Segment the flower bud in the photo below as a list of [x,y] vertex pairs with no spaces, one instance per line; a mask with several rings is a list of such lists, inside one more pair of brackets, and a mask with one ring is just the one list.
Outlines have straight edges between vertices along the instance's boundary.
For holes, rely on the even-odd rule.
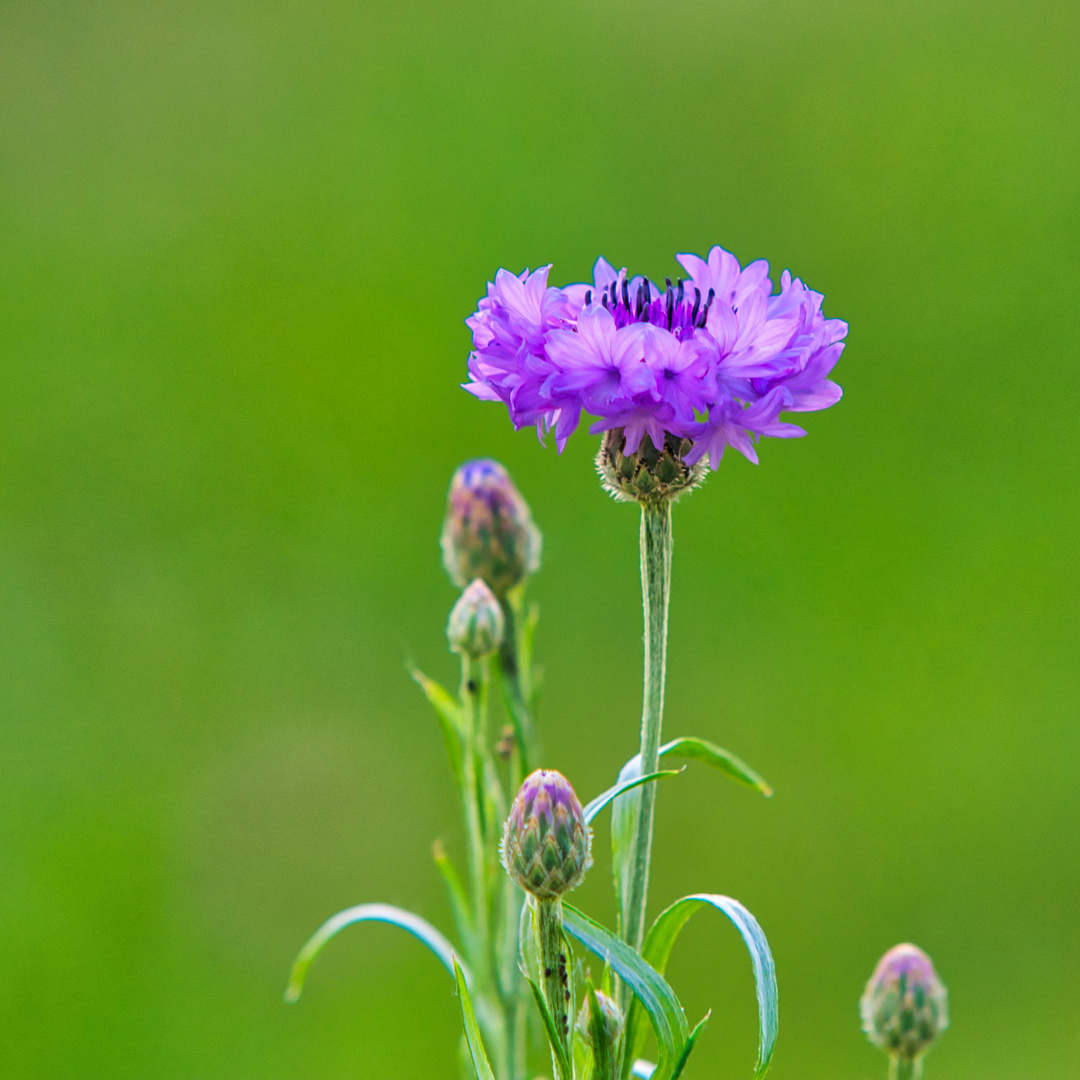
[[464,590],[451,611],[446,631],[451,650],[476,659],[494,652],[502,642],[505,622],[500,603],[482,579],[476,579]]
[[619,501],[637,502],[648,505],[672,501],[700,486],[708,475],[708,467],[700,462],[689,466],[682,458],[690,449],[692,442],[667,433],[662,449],[657,450],[647,434],[633,454],[625,454],[624,428],[615,428],[605,432],[595,463],[604,488]]
[[499,597],[539,569],[542,539],[528,506],[503,466],[490,458],[468,461],[459,467],[452,478],[441,539],[444,565],[452,581],[461,588],[475,578],[483,578]]
[[585,823],[583,809],[569,782],[556,770],[537,770],[527,777],[521,786],[505,823],[500,851],[502,864],[512,878],[526,891],[541,900],[551,900],[578,886],[591,864],[591,831]]
[[871,1042],[895,1057],[908,1062],[918,1060],[948,1025],[947,992],[937,975],[928,955],[913,944],[899,944],[888,951],[879,962],[859,1003],[863,1030]]
[[[595,995],[599,1007],[608,1044],[614,1046],[621,1037],[624,1029],[625,1019],[621,1010],[613,999],[600,991],[596,991]],[[588,1047],[593,1045],[589,998],[587,995],[577,1017],[576,1026]]]

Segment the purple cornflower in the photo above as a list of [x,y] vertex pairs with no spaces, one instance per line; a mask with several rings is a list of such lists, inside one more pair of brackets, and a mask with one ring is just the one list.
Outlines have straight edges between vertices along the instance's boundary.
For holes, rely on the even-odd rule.
[[706,259],[686,253],[677,257],[687,276],[661,288],[646,278],[617,271],[601,257],[594,266],[594,283],[553,287],[546,284],[550,266],[516,276],[501,269],[467,324],[474,334],[466,389],[481,399],[504,401],[516,427],[535,426],[540,437],[552,431],[560,452],[585,413],[595,417],[591,432],[622,430],[625,454],[635,454],[647,434],[654,447],[662,450],[666,436],[689,441],[686,464],[707,461],[715,470],[729,445],[756,463],[755,443],[761,436],[796,437],[806,432],[780,420],[780,412],[821,410],[840,400],[841,388],[827,378],[842,352],[847,324],[821,314],[822,297],[785,271],[776,295],[764,260],[741,267],[733,255],[715,246]]

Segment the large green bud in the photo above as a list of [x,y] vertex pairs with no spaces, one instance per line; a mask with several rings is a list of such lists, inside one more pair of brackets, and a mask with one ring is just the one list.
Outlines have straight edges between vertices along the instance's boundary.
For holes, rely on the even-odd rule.
[[526,891],[541,900],[551,900],[578,886],[591,864],[591,831],[585,822],[582,806],[568,781],[556,770],[537,770],[526,778],[518,792],[505,823],[500,851],[502,864],[512,878]]
[[596,458],[596,466],[604,488],[618,500],[653,505],[677,499],[702,484],[708,473],[707,464],[699,462],[688,466],[682,457],[690,448],[690,441],[667,433],[663,448],[655,448],[648,435],[644,436],[636,452],[628,455],[624,453],[625,443],[623,428],[617,428],[606,431]]
[[860,1003],[863,1030],[871,1042],[902,1062],[917,1062],[949,1024],[947,992],[939,978],[928,955],[914,945],[905,943],[893,947],[882,957],[868,983]]
[[452,478],[441,540],[444,565],[452,581],[461,588],[476,578],[482,578],[499,597],[539,569],[542,540],[528,506],[503,466],[490,458],[468,461],[459,467]]
[[478,578],[467,586],[452,609],[447,626],[447,638],[452,651],[477,659],[490,654],[497,650],[503,639],[505,620],[500,604],[486,583]]

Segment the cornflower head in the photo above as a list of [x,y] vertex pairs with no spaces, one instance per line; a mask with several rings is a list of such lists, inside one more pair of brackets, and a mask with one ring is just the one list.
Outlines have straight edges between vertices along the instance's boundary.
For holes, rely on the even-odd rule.
[[860,1010],[863,1030],[871,1042],[903,1063],[918,1062],[929,1047],[948,1026],[948,995],[928,955],[916,945],[905,943],[892,947],[879,961],[860,1001]]
[[502,595],[539,569],[542,539],[529,508],[504,466],[490,458],[467,461],[455,471],[448,494],[446,515],[440,540],[444,565],[453,583],[463,588],[475,578],[482,578],[497,595]]
[[[734,255],[714,246],[705,259],[689,254],[676,256],[687,276],[659,285],[598,259],[591,284],[548,286],[549,266],[516,276],[501,269],[467,323],[474,337],[466,389],[481,399],[503,401],[516,427],[535,426],[541,439],[551,431],[560,452],[585,413],[597,418],[589,430],[607,433],[598,463],[607,487],[618,495],[643,501],[671,497],[701,481],[707,468],[717,468],[728,445],[756,463],[755,443],[763,436],[787,438],[806,434],[801,427],[780,421],[780,413],[820,410],[840,400],[841,388],[827,378],[842,352],[847,323],[823,317],[821,296],[784,271],[776,295],[764,260],[741,267]],[[650,475],[646,491],[632,480],[644,462]],[[662,477],[653,474],[656,461],[665,459]],[[639,451],[655,459],[652,466],[639,457]]]

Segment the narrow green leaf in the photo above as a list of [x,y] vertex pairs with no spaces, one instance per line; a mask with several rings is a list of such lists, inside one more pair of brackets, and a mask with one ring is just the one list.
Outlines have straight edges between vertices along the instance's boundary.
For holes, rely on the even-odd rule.
[[587,988],[587,996],[589,1004],[589,1026],[596,1073],[603,1080],[609,1080],[613,1075],[614,1064],[613,1057],[615,1050],[608,1037],[608,1033],[594,988],[590,983]]
[[684,1013],[678,999],[663,978],[626,943],[570,905],[563,903],[563,928],[598,957],[609,964],[633,992],[649,1017],[655,1032],[660,1052],[660,1074],[664,1075],[680,1057],[689,1033]]
[[711,1009],[694,1028],[691,1032],[680,1059],[675,1068],[672,1074],[672,1080],[678,1080],[682,1073],[686,1063],[696,1043],[697,1039],[706,1026],[711,1016]]
[[552,1051],[558,1060],[562,1075],[568,1077],[573,1075],[562,1036],[550,1011],[549,1007],[539,986],[533,979],[526,976],[527,981],[532,993],[543,1023],[546,1035]]
[[750,954],[755,980],[759,1014],[759,1045],[755,1076],[760,1079],[768,1069],[776,1040],[778,1017],[778,995],[774,963],[765,935],[753,915],[740,903],[732,898],[715,894],[696,894],[682,898],[660,914],[650,930],[643,947],[643,955],[660,974],[664,971],[677,936],[690,917],[703,907],[711,907],[728,917],[741,935]]
[[493,1071],[486,1054],[470,997],[466,978],[456,958],[453,958],[454,974],[456,980],[464,1031],[477,1080],[495,1080]]
[[465,719],[459,704],[439,683],[431,679],[418,669],[412,669],[411,676],[420,687],[431,704],[434,708],[439,721],[454,777],[460,786],[462,770],[462,745],[466,735]]
[[520,969],[527,979],[538,982],[542,974],[542,967],[535,912],[535,899],[528,897],[522,906],[519,918],[519,947]]
[[456,869],[447,855],[441,841],[435,841],[432,846],[432,856],[446,886],[451,909],[464,950],[469,957],[475,961],[474,950],[476,933],[470,905],[463,885]]
[[589,802],[584,808],[584,818],[586,823],[590,824],[606,806],[624,792],[661,778],[679,775],[684,769],[675,769],[655,772],[646,776],[635,776],[613,786]]
[[353,907],[339,912],[324,923],[303,947],[294,963],[285,995],[285,1001],[294,1002],[299,999],[310,965],[326,944],[342,930],[356,923],[365,922],[380,922],[392,924],[415,936],[433,952],[450,974],[454,975],[456,959],[454,947],[442,934],[421,917],[399,908],[384,904],[367,904]]

